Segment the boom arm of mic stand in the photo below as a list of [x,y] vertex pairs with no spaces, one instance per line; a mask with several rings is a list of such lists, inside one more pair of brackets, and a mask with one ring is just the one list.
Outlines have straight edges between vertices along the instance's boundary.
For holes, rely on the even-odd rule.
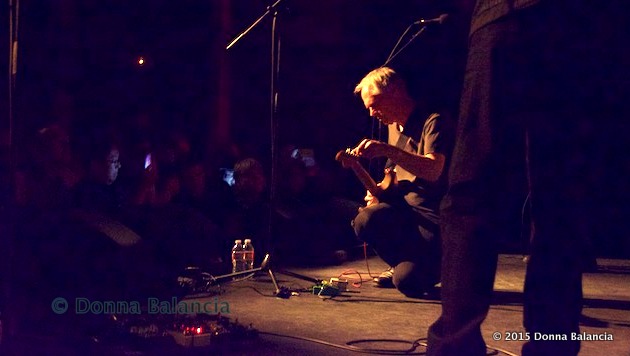
[[222,280],[240,276],[252,274],[262,270],[262,267],[258,267],[260,268],[255,268],[250,270],[246,270],[218,276],[212,276],[211,279],[212,279],[211,284],[213,285],[217,283],[222,281]]
[[273,4],[269,6],[268,5],[267,11],[262,15],[253,23],[246,29],[240,34],[236,37],[226,46],[226,50],[228,50],[234,45],[244,36],[248,33],[259,23],[268,15],[272,12],[271,11],[278,7],[278,6],[282,0],[278,0]]
[[218,276],[211,276],[212,284],[219,282],[222,280],[230,278],[249,274],[253,274],[257,272],[265,270],[269,270],[269,265],[270,255],[266,254],[262,262],[261,263],[260,267],[248,270],[226,274]]
[[277,281],[271,269],[259,267],[254,269],[238,272],[217,276],[211,276],[211,280],[208,286],[212,286],[218,284],[223,280],[244,275],[252,275],[260,271],[267,271],[271,279],[275,289],[274,293],[276,294],[280,293],[280,288],[277,283]]
[[298,278],[307,281],[317,284],[319,284],[323,282],[323,280],[310,277],[296,273],[289,271],[283,270],[279,270],[281,271],[276,271],[277,273]]
[[271,279],[275,289],[275,294],[279,294],[281,290],[273,273],[269,267],[269,261],[270,257],[268,253],[263,260],[260,267],[248,270],[226,274],[218,276],[210,276],[210,281],[208,285],[209,286],[215,285],[226,279],[246,275],[252,275],[260,271],[266,271],[269,275]]
[[[216,285],[222,281],[231,278],[246,275],[252,275],[260,271],[265,271],[269,274],[275,289],[274,294],[281,297],[286,298],[291,295],[285,295],[287,294],[282,292],[287,290],[284,288],[280,288],[273,272],[270,267],[270,257],[268,253],[263,260],[260,267],[249,270],[231,273],[218,276],[210,276],[210,281],[208,286]],[[317,284],[320,284],[323,280],[314,278],[289,271],[283,270],[276,272],[281,274],[297,278]]]
[[414,41],[416,37],[423,33],[426,29],[427,27],[426,25],[422,27],[421,28],[421,29],[411,36],[411,38],[399,49],[398,50],[398,45],[399,45],[402,39],[409,30],[411,26],[407,28],[407,29],[400,38],[398,42],[394,47],[388,58],[382,66],[386,66],[398,55],[409,45]]

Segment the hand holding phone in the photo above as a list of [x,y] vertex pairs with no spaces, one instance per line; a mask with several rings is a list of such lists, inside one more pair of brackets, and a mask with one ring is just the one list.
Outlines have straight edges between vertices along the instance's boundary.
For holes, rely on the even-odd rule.
[[234,175],[234,171],[233,169],[225,168],[221,168],[220,170],[222,173],[222,177],[223,181],[229,185],[229,186],[233,186],[235,183]]
[[150,153],[145,156],[144,165],[144,169],[148,169],[151,166],[152,162],[152,154]]

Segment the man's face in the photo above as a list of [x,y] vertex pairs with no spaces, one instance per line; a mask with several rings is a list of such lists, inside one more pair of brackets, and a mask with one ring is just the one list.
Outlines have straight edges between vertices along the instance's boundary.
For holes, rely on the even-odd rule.
[[106,170],[107,172],[107,176],[106,183],[109,185],[114,183],[117,178],[119,170],[121,166],[119,158],[120,155],[118,149],[112,149],[109,154],[106,161],[107,166]]
[[266,184],[266,180],[263,172],[257,169],[250,169],[249,171],[243,174],[238,174],[238,176],[235,176],[235,189],[243,194],[251,195],[251,197],[257,197],[264,192]]
[[383,92],[377,93],[370,87],[364,87],[361,92],[361,97],[365,107],[369,112],[370,116],[378,119],[386,125],[396,122],[396,108],[397,106],[392,95]]

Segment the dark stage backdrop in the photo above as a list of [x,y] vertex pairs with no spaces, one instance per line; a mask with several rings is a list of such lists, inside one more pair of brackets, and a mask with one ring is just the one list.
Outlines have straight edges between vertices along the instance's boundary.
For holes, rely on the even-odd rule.
[[[184,1],[156,0],[123,1],[33,0],[22,2],[20,10],[20,54],[18,83],[21,127],[29,131],[50,121],[71,117],[75,121],[122,121],[141,110],[149,110],[163,127],[183,127],[205,139],[218,116],[227,117],[229,131],[234,140],[262,146],[269,141],[269,98],[271,17],[268,17],[229,51],[224,48],[229,41],[266,11],[267,1],[190,0]],[[286,0],[278,22],[278,30],[282,37],[279,91],[279,132],[282,140],[303,146],[339,148],[353,143],[370,132],[371,122],[352,93],[354,85],[369,70],[381,65],[405,28],[419,18],[432,18],[445,11],[428,1],[342,0],[314,1]],[[450,95],[451,101],[457,94],[465,32],[457,39],[455,32],[457,22],[453,16],[442,28],[425,32],[390,65],[409,74],[410,81],[419,83],[430,94]],[[142,67],[136,62],[142,56],[146,63]]]
[[[19,146],[37,129],[55,121],[65,121],[78,130],[100,129],[110,123],[125,124],[140,113],[149,113],[156,132],[179,129],[188,133],[203,152],[232,140],[269,163],[270,125],[270,72],[271,16],[262,22],[230,50],[224,50],[227,43],[262,14],[271,1],[263,0],[106,0],[22,0],[20,4],[20,41],[16,90],[16,138]],[[279,88],[278,139],[280,144],[314,149],[319,164],[334,166],[334,153],[372,135],[374,123],[352,92],[355,85],[366,72],[382,64],[404,30],[416,20],[450,14],[444,24],[430,29],[417,38],[390,65],[406,75],[415,94],[440,111],[455,115],[463,71],[468,25],[466,13],[454,13],[449,1],[427,0],[286,0],[278,21],[281,38]],[[619,151],[627,150],[627,144],[608,146],[606,142],[626,142],[628,130],[625,125],[623,130],[612,129],[592,144],[608,157],[598,165],[597,177],[603,182],[598,200],[602,206],[597,221],[603,251],[612,254],[622,251],[630,255],[627,233],[628,161]],[[6,84],[1,90],[3,104],[7,103]],[[6,9],[2,11],[2,24],[7,23]],[[7,53],[6,41],[2,41],[3,53]],[[142,66],[137,61],[141,56],[145,61]]]

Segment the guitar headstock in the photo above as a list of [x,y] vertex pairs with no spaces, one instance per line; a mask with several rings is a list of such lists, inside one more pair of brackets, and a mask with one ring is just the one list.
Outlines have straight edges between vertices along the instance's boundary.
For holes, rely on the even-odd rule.
[[336,154],[335,159],[341,163],[344,168],[346,168],[359,164],[359,156],[353,154],[351,149],[347,148],[344,152],[344,150],[340,151]]

